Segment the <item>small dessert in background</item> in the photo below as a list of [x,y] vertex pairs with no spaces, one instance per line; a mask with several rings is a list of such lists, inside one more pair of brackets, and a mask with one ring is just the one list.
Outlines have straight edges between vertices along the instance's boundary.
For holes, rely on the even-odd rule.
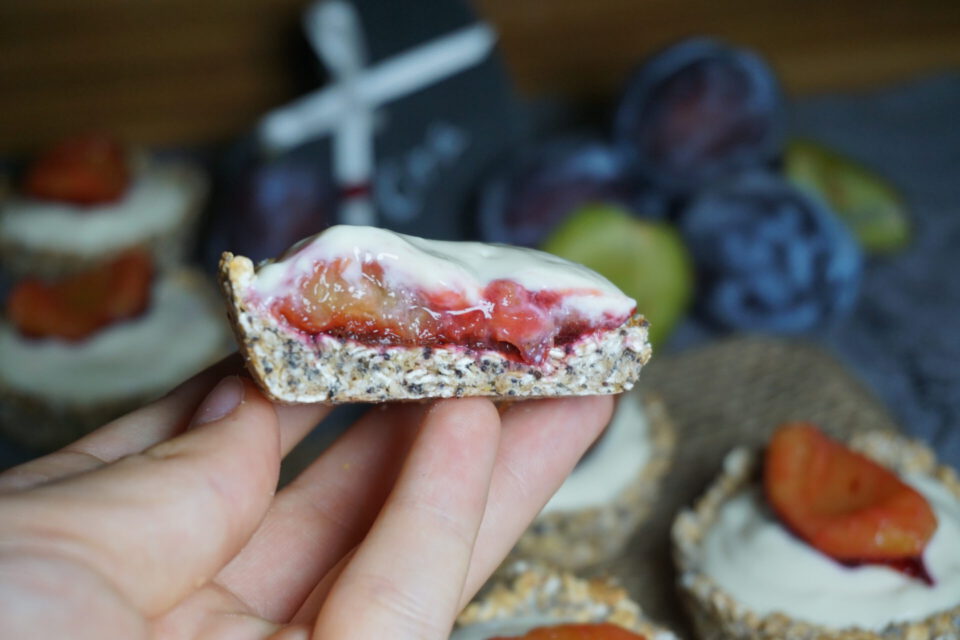
[[545,640],[549,638],[595,640],[677,640],[674,634],[645,619],[639,605],[630,598],[626,591],[607,579],[597,578],[587,580],[536,564],[516,563],[502,579],[483,591],[459,616],[450,640],[488,640],[496,638],[515,637]]
[[85,268],[135,246],[149,248],[157,264],[164,267],[179,264],[190,247],[208,189],[205,176],[196,166],[184,161],[161,160],[142,154],[134,153],[112,137],[101,134],[84,134],[63,141],[42,153],[27,169],[19,185],[13,185],[0,205],[0,262],[5,270],[16,275],[56,277]]
[[616,410],[604,433],[560,487],[518,543],[511,557],[534,560],[569,569],[581,568],[611,559],[621,552],[634,532],[650,513],[658,495],[661,481],[670,465],[675,441],[675,432],[663,402],[655,396],[635,390],[624,394],[618,400]]
[[212,286],[200,273],[185,269],[163,274],[158,273],[148,252],[133,248],[93,267],[52,282],[28,277],[15,283],[7,299],[5,316],[0,322],[0,426],[7,436],[30,447],[50,448],[64,444],[166,391],[226,353],[230,336]]
[[584,267],[543,252],[501,245],[427,240],[372,227],[336,226],[298,243],[277,260],[255,267],[250,259],[225,252],[221,264],[221,281],[236,334],[252,374],[270,398],[287,403],[380,401],[442,397],[485,396],[508,398],[609,394],[631,389],[650,354],[646,320],[636,312],[636,303],[606,279]]
[[812,638],[850,640],[936,638],[947,640],[960,638],[960,554],[960,483],[954,470],[938,465],[930,449],[892,433],[877,431],[853,435],[849,447],[828,437],[810,424],[794,423],[781,426],[771,439],[759,470],[759,457],[745,449],[734,450],[726,459],[723,473],[694,507],[678,515],[673,528],[674,553],[680,572],[680,586],[700,637],[714,639],[788,640]]

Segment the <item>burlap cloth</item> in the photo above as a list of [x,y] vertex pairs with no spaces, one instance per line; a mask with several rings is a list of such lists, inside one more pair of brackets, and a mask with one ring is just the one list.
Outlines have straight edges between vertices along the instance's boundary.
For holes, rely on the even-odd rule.
[[675,580],[669,545],[669,529],[674,515],[681,507],[691,504],[720,469],[722,457],[737,444],[763,443],[772,430],[787,419],[816,421],[826,431],[842,436],[860,428],[897,428],[883,406],[826,351],[808,343],[753,337],[727,339],[676,355],[656,355],[641,376],[642,386],[662,395],[678,433],[674,464],[666,477],[652,517],[637,531],[623,556],[593,568],[585,574],[612,573],[654,620],[667,624],[686,637],[692,637],[674,588]]

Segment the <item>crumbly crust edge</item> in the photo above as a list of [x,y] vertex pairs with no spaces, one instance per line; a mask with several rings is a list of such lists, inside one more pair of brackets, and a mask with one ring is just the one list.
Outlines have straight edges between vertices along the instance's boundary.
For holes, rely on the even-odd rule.
[[598,623],[609,622],[643,635],[647,640],[676,640],[676,636],[670,631],[656,625],[646,619],[638,604],[632,600],[623,588],[606,578],[582,579],[570,573],[548,568],[543,565],[519,562],[511,567],[506,577],[492,586],[489,590],[466,607],[456,621],[460,627],[487,622],[536,615],[555,617],[558,624],[565,622]]
[[[721,474],[692,508],[684,510],[676,517],[671,532],[680,592],[701,638],[745,640],[960,640],[960,605],[920,620],[891,624],[879,632],[857,628],[834,629],[793,619],[783,614],[758,615],[736,600],[698,567],[699,547],[723,504],[742,488],[754,481],[759,462],[758,452],[739,447],[727,455]],[[960,480],[952,468],[938,464],[932,450],[922,443],[888,431],[875,430],[854,434],[849,446],[899,473],[920,473],[929,475],[941,482],[960,499]]]
[[327,336],[306,339],[269,314],[246,305],[246,295],[255,280],[254,264],[247,258],[226,252],[220,262],[220,283],[227,301],[228,315],[252,376],[271,399],[285,404],[363,402],[470,396],[487,396],[503,398],[530,398],[618,393],[631,389],[651,355],[647,321],[637,314],[621,327],[580,341],[566,349],[552,349],[544,366],[534,367],[515,362],[494,351],[468,351],[460,348],[374,347]]

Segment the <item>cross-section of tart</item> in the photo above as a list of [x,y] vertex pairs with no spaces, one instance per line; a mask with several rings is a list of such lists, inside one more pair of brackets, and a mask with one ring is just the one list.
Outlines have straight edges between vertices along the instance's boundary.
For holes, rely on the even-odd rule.
[[63,445],[111,419],[162,394],[226,353],[230,336],[212,284],[199,274],[185,270],[158,275],[148,252],[133,250],[85,271],[52,282],[28,277],[16,284],[6,301],[4,317],[0,322],[0,427],[7,436],[31,447],[50,448]]
[[631,388],[650,355],[646,321],[635,313],[635,303],[607,280],[583,267],[541,252],[507,246],[425,240],[371,227],[335,226],[294,246],[282,258],[255,268],[250,259],[225,252],[221,262],[221,279],[237,336],[252,373],[271,398],[286,403],[373,401],[469,396],[538,397],[618,393]]
[[619,397],[615,412],[603,435],[572,472],[519,541],[512,555],[570,569],[585,567],[610,559],[621,552],[632,534],[650,512],[659,493],[660,481],[670,466],[675,440],[675,432],[663,402],[655,395],[634,390]]
[[938,465],[930,449],[891,433],[875,431],[854,435],[849,445],[833,440],[808,423],[793,423],[778,428],[762,457],[742,448],[727,456],[721,476],[692,510],[680,513],[673,527],[674,552],[680,571],[680,585],[700,636],[713,639],[796,640],[819,639],[867,640],[960,639],[960,482],[952,469]]
[[17,275],[57,277],[85,268],[134,247],[148,247],[158,265],[169,266],[179,263],[189,247],[207,191],[206,178],[194,164],[181,160],[159,160],[145,153],[134,153],[112,137],[101,134],[85,134],[66,139],[39,155],[16,186],[0,204],[0,258],[5,269]]
[[585,580],[568,573],[546,568],[538,564],[515,563],[499,582],[495,583],[463,611],[451,636],[451,640],[500,640],[508,638],[522,638],[531,640],[677,640],[673,633],[647,620],[637,603],[630,599],[626,591],[608,579],[600,578]]

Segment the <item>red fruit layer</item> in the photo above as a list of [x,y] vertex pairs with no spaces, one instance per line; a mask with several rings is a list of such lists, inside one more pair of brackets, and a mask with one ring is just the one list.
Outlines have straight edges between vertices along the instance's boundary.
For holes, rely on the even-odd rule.
[[99,134],[87,134],[66,139],[43,153],[28,170],[23,187],[25,194],[36,198],[70,203],[80,205],[91,205],[116,201],[124,194],[130,181],[129,163],[126,152],[122,145],[111,137]]
[[896,474],[824,434],[815,426],[804,423],[792,423],[779,427],[767,449],[764,472],[764,484],[768,501],[782,522],[799,537],[818,550],[841,563],[849,565],[877,564],[890,566],[911,576],[930,581],[930,577],[923,565],[922,553],[937,527],[936,516],[924,496],[898,478]]
[[126,253],[105,264],[54,283],[48,283],[32,278],[24,279],[14,287],[8,300],[8,314],[11,321],[24,336],[37,338],[56,337],[68,340],[80,340],[115,322],[137,316],[148,307],[153,268],[150,256],[145,251],[135,250]]
[[[596,623],[594,624],[568,624],[546,627],[539,627],[532,630],[523,636],[515,637],[525,640],[644,640],[644,636],[639,635],[616,625],[608,623]],[[496,637],[489,640],[510,640],[506,637]]]
[[522,362],[540,363],[553,345],[567,344],[590,332],[618,327],[626,319],[609,317],[596,324],[562,307],[563,297],[584,291],[530,291],[514,281],[503,279],[490,282],[482,292],[482,301],[472,304],[455,291],[392,290],[385,284],[383,268],[377,261],[362,264],[362,277],[349,283],[342,275],[351,264],[343,258],[317,264],[313,273],[300,284],[298,293],[280,298],[276,303],[276,311],[293,326],[309,334],[324,334],[356,340],[365,344],[419,346],[457,345],[475,349],[492,349]]

